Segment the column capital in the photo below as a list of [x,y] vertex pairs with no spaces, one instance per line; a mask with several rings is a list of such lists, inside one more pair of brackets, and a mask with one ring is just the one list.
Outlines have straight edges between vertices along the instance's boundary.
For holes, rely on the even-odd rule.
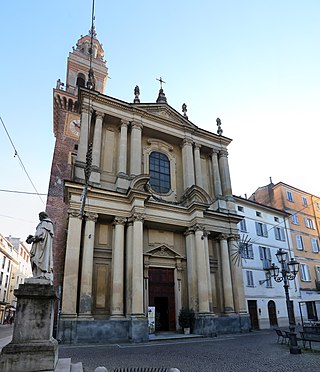
[[204,226],[197,223],[192,226],[188,228],[187,229],[184,234],[184,235],[188,235],[192,233],[194,234],[195,233],[199,231],[203,232],[204,234],[205,230]]
[[143,213],[139,213],[135,212],[134,214],[133,212],[132,218],[133,222],[140,221],[140,222],[144,222],[145,215]]
[[100,111],[95,111],[96,117],[97,119],[98,117],[102,119],[103,122],[104,114],[104,113]]
[[85,217],[87,221],[91,221],[96,222],[99,216],[97,213],[90,212],[86,211],[88,212],[85,212]]
[[194,232],[193,228],[187,228],[185,232],[184,233],[185,237],[186,236],[193,234],[194,234]]
[[228,157],[228,151],[225,149],[223,149],[219,151],[219,155],[220,159],[222,157]]
[[211,156],[217,156],[219,152],[219,150],[214,148],[212,149],[211,150]]
[[228,240],[229,235],[228,234],[224,234],[222,233],[218,235],[215,239],[218,241],[224,240]]
[[181,143],[181,147],[187,146],[185,145],[192,146],[193,144],[193,143],[192,139],[188,138],[184,138]]
[[135,128],[141,130],[143,129],[143,125],[142,122],[135,121],[131,121],[131,128]]
[[129,124],[129,121],[125,119],[121,119],[120,122],[120,126],[122,127],[126,127],[127,128]]
[[228,236],[228,241],[239,241],[240,239],[240,235],[238,234],[231,234],[229,235]]
[[210,236],[210,231],[203,229],[203,237],[208,238],[209,234]]
[[68,213],[69,217],[72,217],[82,219],[81,215],[80,210],[74,209],[68,209]]
[[123,217],[117,217],[117,216],[114,218],[113,225],[125,225],[127,221],[127,218]]
[[81,111],[84,112],[85,112],[89,114],[92,114],[93,110],[94,111],[90,105],[84,104],[83,106],[82,104]]
[[196,149],[200,150],[202,146],[202,145],[198,143],[194,143],[194,149]]

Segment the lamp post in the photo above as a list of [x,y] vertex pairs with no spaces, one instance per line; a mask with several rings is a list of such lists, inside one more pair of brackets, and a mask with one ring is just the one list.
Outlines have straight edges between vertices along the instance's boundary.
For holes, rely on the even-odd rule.
[[280,268],[273,263],[266,271],[268,277],[273,277],[275,281],[279,283],[283,281],[283,285],[285,292],[286,302],[289,324],[290,348],[290,354],[301,354],[301,349],[297,343],[297,339],[295,331],[295,321],[293,315],[292,303],[291,303],[289,295],[289,284],[288,280],[294,280],[296,276],[299,271],[299,263],[293,258],[287,261],[287,252],[280,248],[276,254],[277,259],[280,265]]

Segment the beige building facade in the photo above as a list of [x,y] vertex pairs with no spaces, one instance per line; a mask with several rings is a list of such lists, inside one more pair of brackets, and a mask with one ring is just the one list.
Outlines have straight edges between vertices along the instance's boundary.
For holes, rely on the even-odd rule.
[[[234,241],[238,239],[237,224],[240,220],[235,208],[228,162],[229,138],[201,129],[188,119],[184,105],[182,115],[168,104],[162,87],[155,103],[141,103],[139,88],[135,88],[133,102],[129,103],[103,94],[103,88],[108,69],[95,75],[95,90],[82,87],[78,78],[87,56],[81,46],[84,40],[78,40],[78,64],[73,64],[74,74],[68,85],[76,85],[74,92],[56,90],[54,94],[67,95],[78,91],[74,98],[79,108],[78,138],[74,143],[74,150],[69,158],[69,177],[64,177],[64,200],[55,191],[55,183],[51,182],[47,209],[51,218],[62,217],[67,221],[64,252],[56,250],[55,263],[63,255],[63,268],[56,267],[61,281],[55,281],[61,288],[61,313],[59,325],[59,336],[62,342],[95,342],[121,340],[144,341],[148,339],[148,309],[155,306],[156,318],[156,331],[179,331],[178,315],[181,308],[193,308],[196,314],[195,333],[207,335],[216,333],[244,331],[250,329],[244,294],[241,266],[232,264],[230,256]],[[69,117],[68,107],[58,106],[54,117]],[[59,142],[63,137],[57,136],[55,153],[59,152]],[[54,160],[51,178],[56,177]],[[58,120],[56,125],[67,125]]]
[[315,309],[315,301],[320,301],[320,202],[320,198],[305,191],[296,188],[282,182],[275,184],[271,183],[263,187],[258,188],[250,198],[264,204],[269,205],[282,210],[290,214],[289,220],[289,229],[293,246],[295,257],[300,264],[300,271],[299,276],[301,300],[310,302],[308,311],[311,319]]

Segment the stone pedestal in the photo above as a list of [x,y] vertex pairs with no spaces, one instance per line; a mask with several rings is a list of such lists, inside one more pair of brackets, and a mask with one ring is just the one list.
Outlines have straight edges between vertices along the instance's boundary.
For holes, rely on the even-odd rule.
[[14,293],[17,298],[17,305],[12,342],[3,348],[0,358],[0,370],[5,372],[14,371],[22,371],[26,372],[37,371],[54,371],[58,358],[58,343],[52,336],[54,316],[53,306],[56,295],[52,285],[46,279],[28,279],[25,284],[20,285]]

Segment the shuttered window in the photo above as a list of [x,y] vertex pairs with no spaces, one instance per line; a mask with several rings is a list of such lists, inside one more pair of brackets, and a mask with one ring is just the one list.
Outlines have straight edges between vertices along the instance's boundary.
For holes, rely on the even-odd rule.
[[260,261],[262,259],[263,269],[266,269],[270,267],[271,265],[271,255],[270,248],[268,247],[259,246]]
[[251,270],[246,270],[246,276],[247,282],[247,286],[252,287],[254,286],[253,273]]
[[278,240],[284,241],[286,240],[285,237],[284,228],[280,227],[275,227],[274,229],[275,235],[275,239]]
[[263,223],[257,222],[255,222],[256,230],[257,235],[260,236],[264,237],[268,237],[268,234],[267,225]]

